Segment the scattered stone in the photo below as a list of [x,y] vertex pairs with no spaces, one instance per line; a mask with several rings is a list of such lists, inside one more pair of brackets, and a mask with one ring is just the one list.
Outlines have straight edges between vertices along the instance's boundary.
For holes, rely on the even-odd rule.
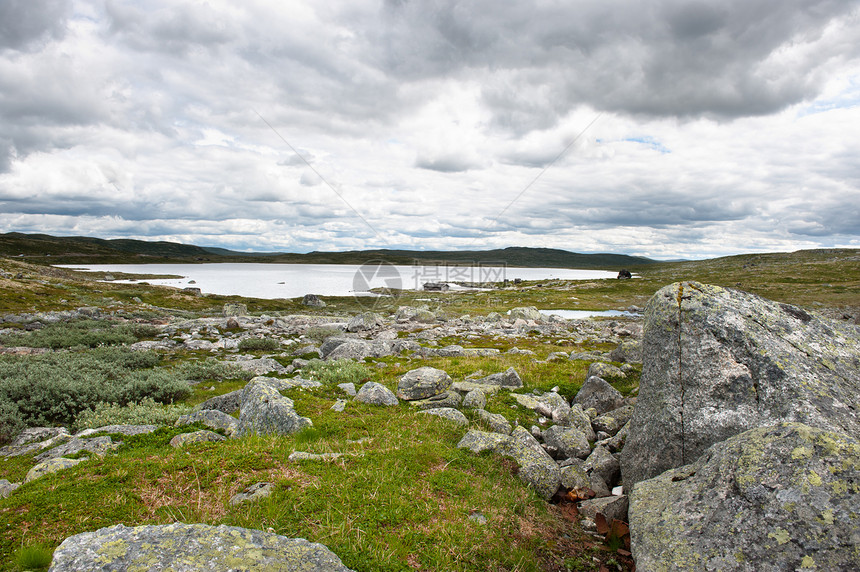
[[814,427],[860,436],[860,417],[856,409],[860,386],[860,335],[854,326],[813,315],[798,307],[766,300],[748,293],[694,282],[683,282],[664,287],[651,297],[646,309],[643,343],[644,362],[639,396],[623,454],[625,491],[637,482],[695,461],[709,446],[750,429],[783,421],[801,422]]
[[332,405],[331,410],[338,412],[342,412],[346,409],[347,401],[343,399],[339,399]]
[[288,460],[292,462],[309,461],[325,461],[336,460],[344,455],[341,453],[326,453],[318,454],[299,451],[295,451],[289,455]]
[[815,428],[799,423],[782,423],[750,430],[713,445],[694,463],[636,483],[630,497],[630,526],[633,554],[639,570],[855,570],[860,559],[860,521],[860,443],[847,435]]
[[588,457],[591,452],[591,448],[585,435],[579,430],[575,428],[555,425],[543,431],[544,442],[548,445],[557,449],[560,455],[564,458],[579,458],[584,459]]
[[626,405],[595,418],[592,422],[592,426],[596,432],[605,432],[608,437],[614,436],[623,427],[629,422],[633,415],[634,407],[630,405]]
[[63,427],[35,427],[25,429],[10,443],[0,449],[0,455],[7,457],[24,455],[33,453],[72,439],[67,429]]
[[236,527],[176,523],[165,525],[149,525],[134,527],[119,525],[79,534],[68,538],[55,550],[50,571],[55,572],[76,572],[82,570],[147,570],[151,572],[195,572],[200,571],[225,572],[232,570],[260,572],[274,570],[300,570],[304,572],[349,572],[338,557],[324,546],[301,539],[291,539],[271,533]]
[[294,404],[292,400],[281,395],[265,378],[258,377],[251,380],[244,388],[241,402],[239,424],[239,434],[242,436],[250,434],[290,434],[312,425],[311,419],[299,416],[294,409]]
[[243,390],[237,390],[223,395],[213,397],[196,406],[194,410],[217,410],[227,414],[235,413],[240,407]]
[[21,483],[12,483],[6,479],[0,479],[0,499],[9,497],[9,495],[20,487]]
[[354,383],[350,382],[346,383],[341,383],[336,386],[343,391],[349,396],[356,396],[356,391]]
[[496,385],[490,385],[477,383],[470,381],[462,381],[460,382],[454,382],[451,387],[451,389],[456,391],[462,395],[465,395],[472,391],[477,390],[482,392],[487,396],[495,395],[499,391],[500,387]]
[[488,357],[497,355],[501,353],[499,349],[493,348],[464,348],[463,355],[469,357]]
[[273,483],[267,482],[260,482],[251,485],[241,492],[230,498],[230,506],[238,506],[238,505],[250,502],[256,502],[270,496],[273,490]]
[[513,367],[509,367],[505,372],[492,374],[478,380],[476,380],[476,383],[484,385],[495,385],[507,388],[519,388],[524,386],[521,378]]
[[424,399],[443,393],[452,385],[453,381],[445,371],[430,367],[423,367],[410,371],[403,375],[398,381],[397,396],[401,399],[408,401]]
[[560,470],[555,462],[540,445],[538,441],[523,427],[516,427],[513,431],[509,440],[501,442],[496,448],[497,452],[515,460],[519,466],[518,477],[523,481],[532,486],[539,495],[546,499],[550,499],[556,492],[560,484]]
[[486,405],[486,394],[480,390],[476,389],[468,392],[463,399],[463,403],[462,404],[464,408],[475,409],[483,409]]
[[226,303],[223,307],[222,312],[223,316],[228,317],[240,317],[248,315],[248,310],[246,305],[241,303]]
[[543,318],[541,314],[534,305],[530,307],[519,307],[513,308],[510,312],[510,319],[513,320],[522,319],[528,321],[539,321]]
[[581,501],[579,504],[579,511],[583,516],[594,519],[598,513],[603,515],[608,522],[614,519],[625,522],[628,520],[628,497],[624,495],[618,496],[608,496]]
[[468,449],[475,454],[479,454],[486,451],[495,451],[500,444],[506,442],[511,439],[508,435],[471,429],[466,434],[457,445],[457,448],[463,448]]
[[187,415],[183,415],[179,417],[175,424],[176,427],[199,422],[211,429],[219,429],[223,430],[228,438],[234,438],[238,436],[239,430],[239,423],[237,419],[219,410],[212,410],[202,409]]
[[475,413],[477,414],[479,419],[483,422],[490,428],[492,432],[506,435],[510,435],[513,429],[513,428],[506,418],[500,414],[495,414],[488,412],[483,409],[476,409]]
[[624,405],[624,398],[621,393],[602,378],[593,376],[587,378],[585,382],[577,394],[574,399],[574,403],[581,405],[584,410],[591,408],[595,409],[598,415],[603,414],[618,408]]
[[610,489],[618,482],[621,475],[619,461],[605,448],[601,446],[596,446],[586,460],[584,467],[587,472],[599,476]]
[[104,456],[106,453],[119,447],[120,443],[113,442],[112,438],[107,436],[91,438],[75,438],[70,441],[61,444],[35,456],[34,459],[38,461],[43,461],[56,458],[75,455],[84,451],[89,452],[100,457]]
[[389,406],[395,406],[400,402],[393,392],[386,387],[376,382],[366,382],[360,389],[354,399],[360,402],[367,403],[372,405]]
[[285,367],[273,358],[256,358],[258,359],[239,360],[231,363],[253,373],[258,376],[262,376],[269,373],[284,374],[288,373]]
[[302,300],[302,304],[306,306],[313,307],[322,308],[326,306],[326,303],[322,300],[317,295],[313,294],[306,294]]
[[444,418],[464,426],[470,423],[463,413],[454,408],[444,407],[439,408],[425,409],[420,412]]
[[481,525],[486,525],[488,521],[486,517],[481,513],[477,511],[470,512],[469,519]]
[[45,475],[63,470],[74,466],[83,461],[80,459],[69,459],[60,457],[50,459],[37,464],[29,470],[23,482],[26,484]]
[[640,340],[624,340],[609,354],[610,361],[632,363],[642,363],[642,345]]
[[349,322],[347,327],[347,331],[352,332],[356,332],[372,330],[383,323],[381,316],[372,312],[364,312],[353,317]]
[[597,361],[590,364],[586,377],[589,378],[594,376],[605,379],[624,379],[627,377],[623,370],[618,367],[611,364],[599,361]]
[[586,472],[581,461],[580,462],[566,465],[560,468],[560,472],[561,486],[568,490],[585,490],[591,488],[591,481],[589,476]]
[[208,430],[201,430],[193,432],[180,434],[173,437],[170,441],[170,445],[175,448],[181,448],[190,443],[220,442],[227,440],[224,436]]
[[410,401],[409,404],[418,409],[423,410],[437,408],[459,408],[462,402],[462,397],[455,391],[449,390],[445,392],[423,400]]

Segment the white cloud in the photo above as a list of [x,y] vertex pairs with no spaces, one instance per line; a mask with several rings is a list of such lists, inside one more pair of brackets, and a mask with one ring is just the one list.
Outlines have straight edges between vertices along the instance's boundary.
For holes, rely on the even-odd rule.
[[[623,6],[596,0],[568,5],[389,1],[381,7],[371,2],[265,2],[130,0],[55,2],[5,3],[0,14],[0,231],[165,239],[232,248],[295,251],[400,247],[432,249],[546,246],[579,251],[615,251],[669,258],[857,244],[860,236],[860,168],[855,161],[860,135],[848,127],[860,121],[860,16],[855,2],[833,0],[686,2],[644,0]],[[4,14],[22,24],[14,30],[3,29]]]

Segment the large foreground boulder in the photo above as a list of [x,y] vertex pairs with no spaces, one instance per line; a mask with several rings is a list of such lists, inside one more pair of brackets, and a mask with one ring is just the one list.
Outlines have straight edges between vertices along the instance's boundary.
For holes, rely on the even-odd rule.
[[639,482],[630,495],[630,526],[633,553],[638,571],[671,570],[714,571],[718,570],[771,571],[796,570],[856,570],[860,559],[860,442],[850,437],[796,423],[782,423],[745,432],[713,446],[693,464],[666,472],[655,478]]
[[856,327],[809,314],[801,308],[770,301],[748,293],[688,281],[664,287],[653,296],[646,308],[643,341],[643,365],[638,402],[629,428],[629,437],[621,455],[624,486],[629,491],[634,483],[695,461],[709,446],[746,430],[783,421],[793,421],[854,436],[860,435],[860,411],[856,405],[860,389],[860,336]]
[[132,528],[118,525],[69,537],[55,550],[50,572],[135,570],[185,572],[269,571],[274,570],[309,572],[348,571],[337,556],[323,545],[302,539],[294,539],[260,531],[235,527],[175,523],[167,525],[146,525]]

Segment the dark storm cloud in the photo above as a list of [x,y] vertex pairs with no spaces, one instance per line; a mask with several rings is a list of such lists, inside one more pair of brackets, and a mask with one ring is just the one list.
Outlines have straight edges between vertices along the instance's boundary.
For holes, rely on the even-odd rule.
[[22,50],[35,47],[39,42],[52,38],[61,38],[65,31],[65,19],[68,13],[69,2],[65,0],[3,0],[0,4],[0,48],[9,48],[15,50]]

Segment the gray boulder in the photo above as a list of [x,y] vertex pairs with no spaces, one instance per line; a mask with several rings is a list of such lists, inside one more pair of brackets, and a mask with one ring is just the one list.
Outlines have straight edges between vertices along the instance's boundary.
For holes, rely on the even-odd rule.
[[457,448],[461,448],[468,449],[474,453],[479,454],[488,451],[495,451],[501,444],[511,440],[507,434],[503,434],[492,432],[488,432],[472,429],[467,432],[457,445]]
[[295,411],[293,401],[281,395],[277,389],[264,378],[260,377],[251,380],[243,390],[239,421],[239,435],[260,434],[290,434],[312,425],[311,419],[299,416]]
[[798,423],[782,423],[748,431],[712,446],[694,463],[637,483],[630,496],[630,527],[633,553],[638,570],[732,570],[773,572],[788,570],[857,570],[860,553],[860,442],[846,435],[814,428]]
[[860,435],[860,414],[856,406],[860,388],[860,335],[854,326],[814,316],[797,307],[770,301],[748,293],[686,281],[664,287],[653,296],[646,307],[643,340],[644,361],[638,400],[622,457],[625,487],[696,460],[709,446],[752,428],[784,421],[794,421],[850,435]]
[[507,388],[519,388],[524,386],[521,378],[513,367],[509,367],[505,372],[492,374],[480,379],[474,381],[475,383],[483,385],[494,385]]
[[173,437],[168,444],[175,448],[181,448],[188,444],[195,443],[220,442],[226,439],[223,435],[207,430],[201,430],[192,432],[180,434]]
[[373,405],[390,406],[396,406],[399,402],[394,393],[386,387],[376,382],[366,382],[359,390],[354,399],[361,402]]
[[592,426],[595,431],[603,432],[611,436],[616,435],[631,419],[635,408],[631,405],[627,405],[614,410],[599,416],[592,421]]
[[539,495],[546,499],[550,499],[556,492],[560,486],[561,478],[559,467],[555,462],[541,446],[539,442],[524,427],[516,427],[508,440],[500,442],[495,450],[502,455],[510,457],[519,465],[518,477],[524,482],[531,485]]
[[590,365],[586,376],[587,378],[595,376],[605,379],[623,379],[627,377],[626,373],[620,368],[611,364],[599,361],[595,361]]
[[240,317],[248,315],[248,310],[246,305],[241,303],[226,303],[223,307],[222,312],[223,316],[228,317]]
[[302,300],[302,304],[306,306],[313,307],[322,308],[326,306],[326,303],[322,300],[317,295],[313,294],[306,294]]
[[181,426],[199,422],[211,429],[220,429],[224,431],[227,437],[232,438],[238,436],[239,430],[239,421],[235,418],[221,411],[203,409],[187,415],[180,416],[176,421],[175,426]]
[[72,467],[82,462],[82,459],[70,459],[59,457],[40,462],[29,470],[24,479],[23,483],[28,483],[40,477]]
[[584,459],[588,457],[591,452],[591,448],[587,439],[583,433],[576,428],[554,425],[543,432],[544,441],[547,445],[556,448],[562,458],[579,458]]
[[115,442],[108,436],[100,436],[102,437],[82,438],[76,437],[70,441],[61,444],[35,456],[34,460],[41,461],[67,456],[72,456],[85,451],[100,457],[104,456],[106,453],[119,447],[121,443]]
[[227,414],[230,414],[240,409],[242,391],[241,389],[221,395],[213,397],[196,406],[194,410],[217,410]]
[[494,414],[482,409],[476,409],[475,412],[482,423],[489,427],[492,432],[506,435],[510,435],[513,429],[509,421],[505,417],[500,414]]
[[583,491],[591,488],[591,482],[589,476],[584,469],[581,463],[575,463],[567,465],[560,468],[561,486],[568,490],[578,490]]
[[273,487],[273,483],[267,482],[258,482],[247,487],[241,492],[230,498],[230,506],[238,506],[238,505],[250,502],[256,502],[272,495]]
[[223,572],[239,570],[259,572],[275,570],[292,570],[306,572],[329,572],[348,571],[337,556],[323,545],[302,539],[293,539],[262,531],[226,526],[175,523],[166,525],[149,525],[134,527],[119,525],[83,533],[68,538],[55,550],[50,572],[145,570],[152,572]]
[[425,409],[421,411],[423,413],[440,417],[456,423],[456,424],[465,426],[470,423],[463,413],[454,408],[446,407],[442,407],[440,408]]
[[347,326],[347,331],[352,332],[357,332],[371,330],[382,324],[382,318],[378,314],[371,312],[365,312],[352,317]]
[[599,445],[594,448],[586,460],[584,467],[589,474],[593,474],[600,477],[610,489],[618,483],[621,474],[619,461],[605,448]]
[[325,343],[321,346],[320,351],[321,356],[326,360],[349,359],[359,361],[374,354],[372,343],[365,340],[355,339],[347,339],[342,341],[328,351]]
[[457,391],[449,390],[426,399],[410,401],[409,405],[422,410],[437,408],[459,408],[463,399]]
[[574,403],[581,405],[583,411],[593,407],[599,414],[603,414],[618,408],[624,405],[624,398],[622,394],[602,378],[596,376],[592,376],[587,378],[574,399]]
[[582,432],[588,441],[594,441],[596,436],[591,424],[591,419],[580,403],[574,403],[569,409],[568,415],[562,419],[557,420],[554,414],[553,420],[560,424],[576,428]]
[[473,409],[483,409],[486,405],[487,400],[484,392],[478,389],[475,389],[470,391],[464,396],[462,404],[464,408]]
[[513,308],[510,312],[510,319],[513,320],[521,319],[526,320],[540,321],[543,317],[536,307],[532,306],[530,307],[519,307]]
[[423,367],[410,371],[403,375],[398,382],[397,395],[400,398],[408,401],[424,399],[443,393],[452,385],[453,380],[445,371],[430,367]]
[[642,363],[642,346],[640,340],[624,340],[610,353],[609,357],[611,361],[627,363]]
[[20,487],[21,483],[13,483],[5,479],[0,479],[0,499],[7,498],[9,495]]
[[[579,505],[580,514],[593,520],[597,514],[602,514],[608,522],[614,519],[621,521],[627,522],[628,516],[629,498],[625,495],[616,495],[590,499],[581,502]],[[641,569],[638,560],[637,562],[637,569]]]

